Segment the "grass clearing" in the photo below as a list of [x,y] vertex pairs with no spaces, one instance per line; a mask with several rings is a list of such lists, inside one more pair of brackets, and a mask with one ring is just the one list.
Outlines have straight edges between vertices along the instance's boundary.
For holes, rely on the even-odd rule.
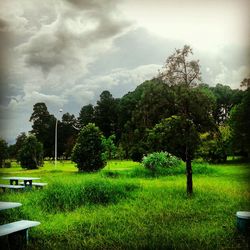
[[1,213],[1,222],[23,219],[37,220],[41,222],[41,226],[31,229],[30,234],[30,249],[151,249],[232,249],[236,248],[247,249],[248,245],[245,238],[236,232],[236,212],[240,210],[250,210],[249,202],[250,194],[248,179],[250,164],[209,165],[201,163],[194,163],[193,171],[194,195],[191,199],[186,197],[186,179],[184,166],[155,176],[145,173],[140,164],[129,161],[111,161],[101,172],[90,174],[79,173],[71,162],[59,162],[55,170],[53,163],[46,162],[43,168],[36,170],[23,170],[17,165],[9,169],[1,169],[1,175],[33,176],[40,177],[42,182],[48,182],[48,186],[41,190],[21,192],[7,192],[1,194],[1,200],[21,202],[23,206]]

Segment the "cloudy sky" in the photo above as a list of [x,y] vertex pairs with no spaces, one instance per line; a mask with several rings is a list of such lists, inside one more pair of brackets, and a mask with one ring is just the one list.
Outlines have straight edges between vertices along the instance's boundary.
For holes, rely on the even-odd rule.
[[50,112],[59,118],[59,109],[63,108],[64,112],[73,113],[77,116],[82,106],[90,103],[94,104],[103,90],[108,90],[116,97],[120,97],[132,90],[145,80],[157,75],[167,57],[172,54],[175,48],[181,48],[186,44],[190,45],[193,49],[195,57],[201,61],[203,82],[212,85],[219,83],[226,84],[233,88],[237,88],[243,78],[249,76],[249,13],[249,0],[72,0],[1,0],[0,7],[0,89],[1,93],[0,110],[1,137],[13,144],[17,135],[23,131],[29,131],[31,127],[29,120],[34,103],[45,102]]

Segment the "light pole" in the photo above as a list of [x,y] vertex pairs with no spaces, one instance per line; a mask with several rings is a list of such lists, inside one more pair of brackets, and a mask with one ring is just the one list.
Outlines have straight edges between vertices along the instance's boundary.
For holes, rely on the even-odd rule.
[[[58,120],[56,117],[55,131],[55,168],[57,164],[57,130]],[[62,112],[64,110],[60,109],[59,108],[59,112]]]

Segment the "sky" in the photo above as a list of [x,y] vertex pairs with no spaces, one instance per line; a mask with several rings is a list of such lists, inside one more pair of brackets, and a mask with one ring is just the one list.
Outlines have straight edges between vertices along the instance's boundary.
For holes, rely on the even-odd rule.
[[103,90],[109,90],[114,97],[120,98],[129,91],[133,91],[139,84],[156,76],[166,60],[176,49],[181,48],[186,44],[193,48],[194,57],[200,61],[203,82],[213,86],[219,83],[228,85],[232,88],[239,88],[241,81],[250,75],[249,64],[249,39],[250,31],[249,26],[250,20],[248,13],[250,2],[246,0],[117,0],[1,0],[0,7],[0,126],[0,137],[4,138],[10,144],[14,143],[18,134],[31,130],[31,125],[29,121],[35,102],[45,102],[50,112],[60,119],[59,109],[63,108],[63,113],[69,112],[78,116],[81,107],[90,103],[95,104]]

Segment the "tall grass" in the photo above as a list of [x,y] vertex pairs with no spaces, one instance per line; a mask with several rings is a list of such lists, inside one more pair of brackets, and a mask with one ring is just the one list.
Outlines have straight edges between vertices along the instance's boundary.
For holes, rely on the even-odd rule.
[[40,205],[45,211],[57,213],[59,211],[70,211],[84,205],[89,205],[94,204],[103,205],[111,203],[117,203],[121,199],[125,199],[130,197],[132,191],[139,188],[138,184],[129,182],[121,181],[115,181],[105,180],[98,178],[86,180],[77,181],[59,182],[55,182],[42,192],[39,198],[38,205]]

